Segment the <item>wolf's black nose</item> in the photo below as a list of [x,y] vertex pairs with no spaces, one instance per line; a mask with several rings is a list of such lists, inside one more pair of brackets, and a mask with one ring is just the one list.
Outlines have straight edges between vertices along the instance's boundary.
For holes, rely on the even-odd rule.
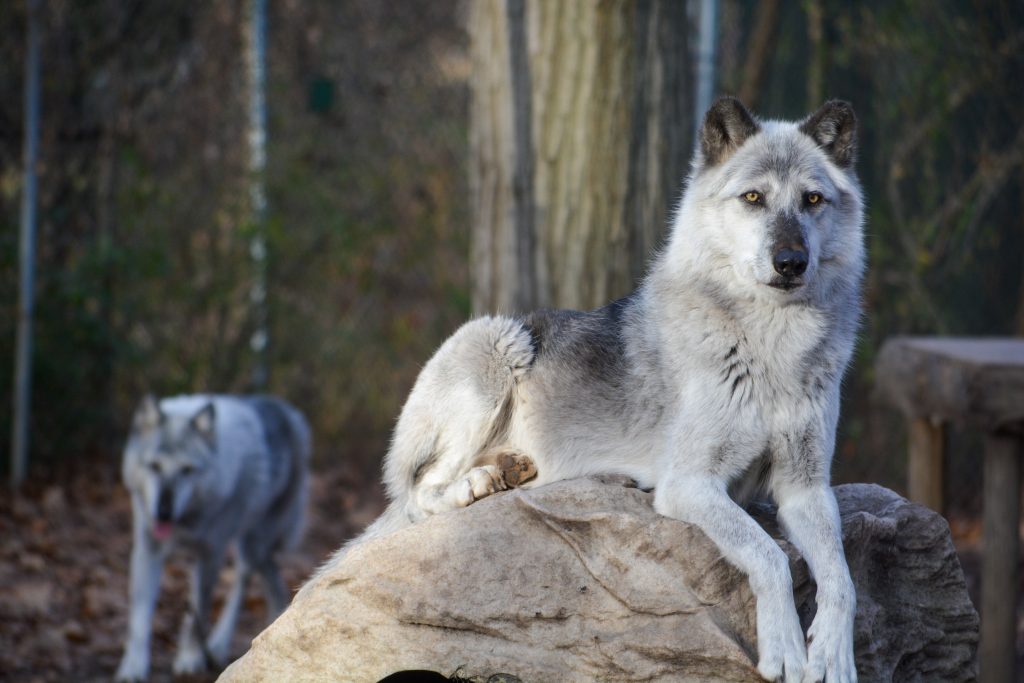
[[792,249],[784,247],[778,250],[773,257],[773,265],[775,270],[781,275],[785,277],[796,277],[802,275],[806,270],[808,263],[807,253],[801,249]]

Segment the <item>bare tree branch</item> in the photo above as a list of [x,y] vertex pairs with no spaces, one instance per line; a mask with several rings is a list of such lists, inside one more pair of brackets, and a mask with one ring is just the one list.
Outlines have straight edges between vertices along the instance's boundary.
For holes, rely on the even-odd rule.
[[[1024,162],[1024,125],[1018,131],[1013,142],[1006,151],[980,163],[972,176],[960,191],[950,196],[938,210],[926,221],[926,225],[935,226],[935,233],[940,237],[931,250],[934,261],[946,260],[945,271],[951,266],[950,257],[954,254],[960,255],[969,248],[978,225],[986,210],[1005,185],[1014,170]],[[967,205],[971,204],[972,218],[963,230],[944,229]],[[950,249],[957,232],[963,232],[958,249]]]

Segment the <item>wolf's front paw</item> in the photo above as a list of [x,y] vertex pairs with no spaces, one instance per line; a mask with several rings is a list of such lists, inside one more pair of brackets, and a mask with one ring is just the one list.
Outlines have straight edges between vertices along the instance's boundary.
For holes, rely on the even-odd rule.
[[819,683],[823,681],[830,683],[856,683],[857,679],[853,650],[852,625],[852,617],[837,610],[819,610],[808,632],[808,663],[801,683]]
[[206,662],[201,648],[197,646],[190,646],[179,649],[173,664],[173,671],[175,675],[195,675],[206,671]]
[[126,650],[115,675],[115,680],[119,683],[134,683],[145,681],[148,675],[149,661],[148,654],[139,652],[135,650]]
[[765,605],[758,599],[757,617],[758,651],[759,655],[758,672],[764,679],[771,681],[782,681],[786,683],[801,683],[807,662],[806,648],[803,634],[790,593],[786,593],[775,605]]

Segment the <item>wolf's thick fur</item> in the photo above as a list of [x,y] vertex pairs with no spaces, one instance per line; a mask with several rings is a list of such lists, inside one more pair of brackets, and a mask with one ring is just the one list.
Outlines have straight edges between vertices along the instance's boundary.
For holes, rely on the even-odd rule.
[[[855,594],[844,557],[837,506],[829,483],[842,376],[851,356],[860,313],[860,286],[864,264],[861,190],[853,169],[857,125],[850,105],[833,100],[802,122],[757,121],[738,101],[724,97],[706,114],[692,172],[666,244],[641,287],[628,297],[592,312],[544,311],[518,318],[488,317],[469,322],[448,339],[422,371],[401,414],[383,470],[391,507],[356,542],[394,530],[428,515],[464,505],[507,486],[494,454],[513,450],[532,460],[538,474],[526,487],[596,473],[622,473],[653,489],[658,512],[699,525],[732,563],[746,573],[757,600],[758,670],[767,680],[848,682],[856,680],[852,636]],[[786,555],[740,506],[758,490],[774,496],[785,533],[805,557],[817,583],[817,613],[806,640],[797,617]]]
[[[251,572],[257,572],[263,578],[270,612],[274,616],[286,607],[290,596],[276,566],[275,553],[293,547],[301,534],[307,495],[307,470],[310,451],[310,431],[301,413],[286,403],[273,397],[183,396],[159,401],[147,396],[138,408],[123,458],[122,475],[131,495],[133,510],[133,546],[131,558],[129,633],[117,680],[145,680],[149,667],[149,644],[163,561],[175,547],[183,546],[195,555],[189,610],[183,621],[174,669],[177,674],[203,670],[211,658],[216,665],[226,663],[231,639]],[[229,543],[236,543],[236,580],[214,630],[207,635],[206,624],[213,590]]]

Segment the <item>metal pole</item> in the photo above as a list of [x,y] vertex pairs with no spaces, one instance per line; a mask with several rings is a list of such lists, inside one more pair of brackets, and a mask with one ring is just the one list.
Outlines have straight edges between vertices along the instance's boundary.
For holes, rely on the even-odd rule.
[[38,155],[40,96],[40,31],[39,26],[40,0],[28,0],[25,88],[24,170],[21,215],[19,263],[19,293],[13,399],[12,445],[10,467],[11,487],[17,489],[26,476],[29,435],[28,430],[31,395],[32,329],[34,282],[35,232],[37,217],[37,179],[36,170]]
[[718,3],[717,0],[700,0],[697,66],[697,82],[695,102],[695,114],[694,119],[698,136],[703,122],[704,115],[710,106],[714,90]]
[[251,378],[251,385],[254,390],[264,390],[269,378],[268,357],[269,340],[267,294],[267,265],[266,224],[267,201],[265,187],[267,108],[265,95],[266,77],[267,0],[250,0],[250,11],[248,53],[248,64],[250,88],[249,111],[250,183],[250,202],[255,229],[250,242],[250,254],[254,270],[254,279],[250,291],[250,302],[253,308],[255,327],[249,345],[256,356]]

